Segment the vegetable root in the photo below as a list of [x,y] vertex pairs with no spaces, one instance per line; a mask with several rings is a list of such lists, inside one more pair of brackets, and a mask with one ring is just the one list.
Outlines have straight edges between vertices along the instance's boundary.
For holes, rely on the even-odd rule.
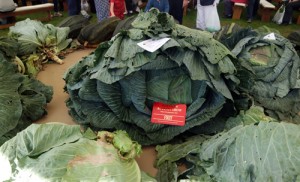
[[47,49],[43,49],[43,51],[47,56],[48,58],[60,64],[63,64],[64,63],[63,60],[62,60],[56,55],[54,53]]

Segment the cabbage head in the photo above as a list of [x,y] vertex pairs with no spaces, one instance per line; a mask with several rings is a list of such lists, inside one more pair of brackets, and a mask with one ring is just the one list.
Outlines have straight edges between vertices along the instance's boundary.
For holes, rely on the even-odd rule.
[[51,24],[43,24],[42,22],[35,20],[26,19],[18,22],[13,26],[9,28],[8,36],[16,39],[19,47],[17,54],[21,59],[26,67],[25,73],[31,76],[35,77],[38,72],[42,70],[42,64],[47,62],[49,60],[62,64],[64,62],[58,57],[60,52],[68,47],[72,40],[67,38],[70,30],[69,27],[56,27]]
[[[154,8],[150,12],[140,13],[132,23],[132,29],[123,30],[110,40],[99,45],[95,52],[79,61],[76,65],[69,69],[64,78],[66,82],[66,90],[69,94],[70,98],[67,102],[71,115],[78,123],[96,130],[111,129],[126,130],[131,137],[143,145],[148,145],[166,142],[192,128],[203,124],[216,116],[224,106],[225,102],[233,100],[229,87],[239,82],[235,77],[235,68],[232,62],[233,56],[226,47],[214,39],[210,33],[188,28],[177,24],[169,14],[161,13]],[[154,124],[150,122],[152,107],[154,102],[161,102],[167,104],[187,104],[186,124],[180,127],[170,125]],[[150,39],[159,39],[169,37],[169,41],[157,50],[151,53],[139,47],[137,43]]]
[[264,107],[267,114],[279,120],[285,120],[299,123],[300,119],[299,115],[297,114],[300,110],[300,75],[299,77],[300,69],[300,59],[292,43],[284,37],[274,32],[275,40],[266,38],[271,33],[260,33],[248,28],[244,28],[229,35],[220,38],[223,44],[227,46],[238,59],[234,62],[238,71],[236,76],[239,78],[240,82],[238,89],[243,95],[254,101],[256,105],[259,105]]
[[82,132],[80,126],[76,125],[67,125],[55,123],[49,124],[33,124],[0,147],[0,156],[1,170],[0,181],[8,180],[11,181],[37,181],[41,182],[60,181],[112,181],[141,182],[141,172],[134,158],[141,153],[141,146],[129,138],[126,132],[122,131],[116,131],[113,133],[102,131],[96,134],[89,130]]

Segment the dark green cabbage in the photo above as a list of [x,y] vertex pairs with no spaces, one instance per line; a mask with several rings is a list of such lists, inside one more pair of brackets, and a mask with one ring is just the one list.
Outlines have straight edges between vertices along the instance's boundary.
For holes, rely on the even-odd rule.
[[[159,13],[155,8],[149,12],[139,14],[132,24],[132,28],[118,34],[109,41],[100,44],[94,53],[82,59],[65,74],[66,89],[70,97],[67,103],[72,117],[79,123],[97,130],[106,129],[117,129],[126,130],[133,139],[144,145],[156,144],[166,142],[192,128],[203,124],[216,116],[223,107],[226,101],[233,99],[229,88],[239,81],[234,77],[235,68],[232,62],[233,56],[228,49],[214,39],[210,33],[192,29],[176,24],[171,16],[165,13]],[[162,102],[168,104],[175,104],[179,103],[187,105],[186,125],[180,127],[169,125],[154,124],[150,122],[153,102]],[[147,39],[160,39],[158,38],[170,37],[169,41],[155,52],[147,52],[136,44]]]

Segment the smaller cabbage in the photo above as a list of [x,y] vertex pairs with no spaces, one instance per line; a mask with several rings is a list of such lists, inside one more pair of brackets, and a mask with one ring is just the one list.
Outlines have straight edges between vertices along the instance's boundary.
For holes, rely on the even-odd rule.
[[0,147],[0,157],[1,169],[5,169],[5,175],[0,175],[0,181],[10,180],[11,181],[113,181],[140,182],[142,178],[141,172],[134,158],[141,153],[141,146],[130,139],[125,131],[118,130],[113,133],[102,131],[96,134],[89,129],[82,133],[80,126],[76,125],[50,124],[33,124]]

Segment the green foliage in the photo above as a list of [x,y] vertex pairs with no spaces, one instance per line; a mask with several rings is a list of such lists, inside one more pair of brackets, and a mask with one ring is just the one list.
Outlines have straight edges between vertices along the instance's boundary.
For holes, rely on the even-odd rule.
[[[13,56],[14,54],[9,52],[8,50],[8,54],[0,54],[0,84],[2,85],[0,89],[0,145],[17,134],[17,133],[25,128],[34,121],[40,118],[46,114],[45,106],[52,98],[53,91],[52,88],[43,84],[37,80],[25,76],[18,72],[17,67],[9,57],[9,55]],[[3,46],[1,50],[5,49]]]
[[42,68],[42,64],[50,60],[55,61],[62,64],[62,61],[57,57],[61,51],[67,48],[71,41],[71,39],[67,39],[69,31],[69,27],[60,28],[50,24],[44,24],[39,21],[27,19],[26,20],[18,22],[13,26],[9,28],[9,36],[16,39],[19,47],[17,54],[21,58],[24,63],[26,67],[26,74],[35,77]]
[[245,29],[241,28],[233,33],[221,36],[220,41],[229,48],[238,59],[238,61],[234,62],[238,71],[236,76],[240,79],[240,84],[238,85],[238,89],[244,97],[248,97],[257,105],[263,106],[268,114],[280,120],[285,120],[293,122],[299,122],[299,118],[298,113],[300,108],[299,101],[300,76],[299,75],[300,59],[293,45],[289,40],[278,34],[274,34],[275,40],[266,39],[265,37],[270,32],[260,33],[251,29]]
[[[65,76],[66,86],[65,88],[71,97],[67,102],[71,114],[75,119],[79,123],[97,130],[108,129],[117,129],[126,130],[132,138],[142,144],[147,145],[166,142],[170,140],[193,127],[201,125],[216,116],[222,108],[225,102],[232,99],[228,85],[234,85],[237,81],[234,76],[235,68],[232,62],[233,56],[224,46],[212,38],[211,34],[189,28],[176,24],[171,16],[165,13],[160,13],[155,9],[145,13],[140,13],[132,24],[133,28],[118,34],[109,41],[100,44],[94,53],[84,58],[67,71]],[[154,124],[150,122],[153,102],[161,102],[169,104],[187,104],[186,124],[182,127],[167,125]],[[138,46],[137,43],[151,38],[158,39],[164,37],[171,38],[164,46],[152,53],[145,50]]]
[[[245,113],[241,113],[237,118],[231,118],[226,122],[233,123],[240,123],[235,126],[231,125],[230,129],[217,134],[213,136],[202,136],[200,135],[190,138],[184,142],[172,145],[170,144],[155,147],[158,152],[156,164],[159,170],[158,176],[158,181],[176,181],[179,179],[198,180],[207,182],[214,181],[220,181],[224,182],[235,181],[295,181],[299,180],[300,173],[299,150],[298,148],[300,141],[298,136],[300,129],[299,125],[282,122],[273,122],[273,119],[264,115],[262,108],[253,107]],[[181,171],[176,175],[179,165],[185,165],[185,170]]]
[[0,120],[1,130],[0,134],[1,138],[0,144],[3,144],[6,140],[14,135],[26,127],[32,122],[37,120],[46,114],[45,105],[51,100],[52,96],[52,88],[43,84],[37,80],[26,77],[19,73],[16,73],[16,68],[10,63],[4,62],[0,62],[1,77],[0,82],[3,86],[0,90],[0,102],[2,106],[0,110],[2,110]]
[[[130,140],[123,131],[118,131],[114,133],[106,132],[102,131],[102,134],[97,135],[87,130],[88,134],[81,132],[80,126],[76,125],[71,126],[55,123],[50,124],[33,124],[0,147],[0,161],[4,171],[0,177],[0,181],[11,180],[34,181],[120,181],[137,182],[141,181],[141,172],[134,158],[140,154],[140,145]],[[120,143],[121,136],[128,142],[120,144],[132,147],[125,150],[122,146],[116,147],[115,143]],[[129,153],[132,155],[127,155]]]

